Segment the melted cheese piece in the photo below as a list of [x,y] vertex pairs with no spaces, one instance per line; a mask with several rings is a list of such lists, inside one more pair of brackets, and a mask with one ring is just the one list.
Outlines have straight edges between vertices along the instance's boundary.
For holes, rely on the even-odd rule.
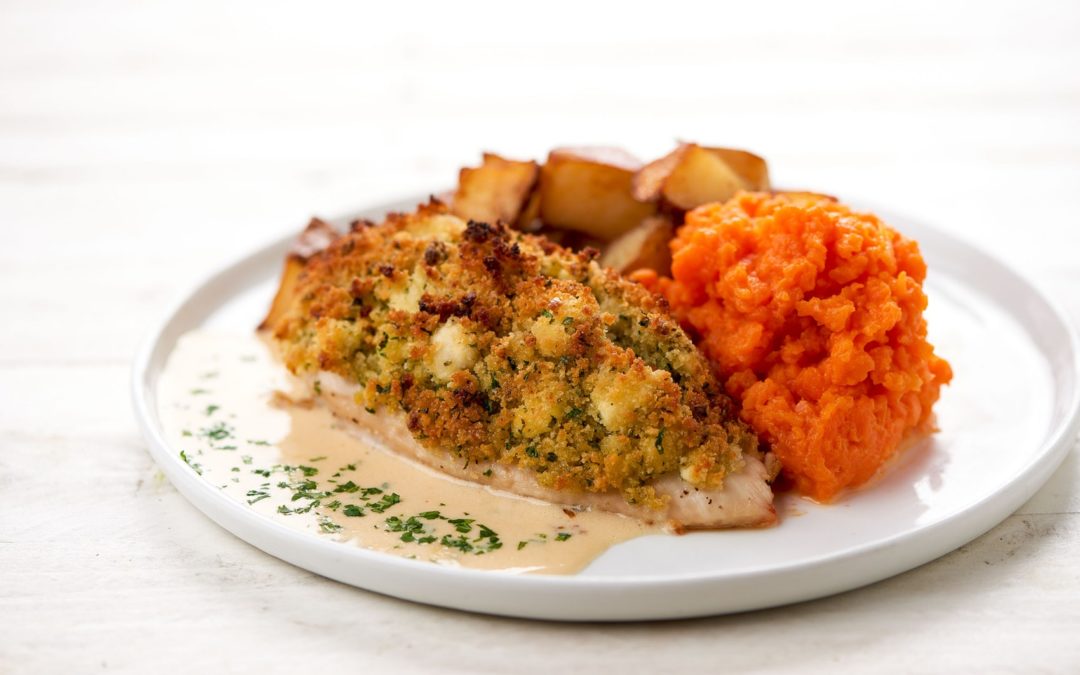
[[[159,411],[167,437],[191,467],[233,499],[282,524],[356,546],[445,565],[529,573],[567,574],[581,570],[611,545],[661,529],[627,517],[605,512],[576,512],[541,501],[519,497],[446,476],[358,438],[324,408],[310,401],[293,401],[287,393],[293,391],[296,384],[255,336],[195,332],[183,336],[171,355],[159,383]],[[460,351],[461,341],[451,328],[446,340],[452,364],[469,355]]]

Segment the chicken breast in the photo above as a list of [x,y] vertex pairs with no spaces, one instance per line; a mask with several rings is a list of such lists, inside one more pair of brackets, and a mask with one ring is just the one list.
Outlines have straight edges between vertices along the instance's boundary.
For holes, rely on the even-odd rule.
[[[335,413],[395,451],[454,476],[496,488],[573,507],[613,511],[682,528],[718,528],[768,525],[775,521],[767,458],[758,450],[756,437],[737,417],[707,363],[657,299],[641,287],[597,266],[591,254],[573,254],[545,240],[499,226],[459,220],[435,201],[408,215],[393,215],[383,224],[356,223],[347,234],[331,236],[328,226],[314,221],[287,263],[283,281],[265,324],[285,364]],[[317,253],[311,243],[327,241],[329,245]]]

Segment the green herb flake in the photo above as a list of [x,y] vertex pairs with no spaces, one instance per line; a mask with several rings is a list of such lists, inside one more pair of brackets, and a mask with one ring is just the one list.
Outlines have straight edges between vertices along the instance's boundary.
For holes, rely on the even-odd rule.
[[567,532],[561,532],[556,535],[555,540],[560,542],[565,541],[571,538],[572,534]]
[[392,493],[390,494],[384,494],[378,502],[370,504],[369,509],[378,513],[384,513],[387,509],[401,502],[401,497],[396,493]]
[[250,505],[270,497],[268,489],[264,488],[250,490],[245,494],[249,498],[247,502]]
[[360,487],[350,480],[343,484],[336,486],[333,491],[336,493],[354,493],[359,491]]
[[233,437],[232,436],[232,432],[230,427],[224,422],[218,422],[218,423],[210,427],[200,430],[200,436],[206,437],[213,441],[218,441]]
[[185,451],[181,450],[179,454],[180,458],[199,475],[203,473],[201,464],[192,461],[188,456]]
[[319,526],[321,531],[327,533],[333,533],[341,530],[342,526],[335,523],[328,518],[322,517],[319,521]]

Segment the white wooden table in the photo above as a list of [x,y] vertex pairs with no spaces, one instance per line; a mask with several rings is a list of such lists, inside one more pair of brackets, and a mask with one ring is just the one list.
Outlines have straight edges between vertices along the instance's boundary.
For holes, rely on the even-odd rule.
[[885,15],[870,4],[772,3],[767,7],[703,10],[671,2],[619,9],[566,3],[376,7],[220,2],[5,0],[0,6],[0,522],[0,672],[335,672],[478,672],[713,671],[1080,672],[1080,465],[1076,450],[1038,496],[987,535],[932,564],[862,590],[792,607],[714,619],[646,625],[557,625],[475,616],[410,604],[330,582],[266,556],[213,525],[163,482],[134,426],[126,388],[134,347],[166,305],[203,273],[318,214],[331,215],[392,197],[445,186],[485,148],[528,157],[557,144],[614,143],[648,156],[663,151],[675,137],[753,148],[771,160],[777,182],[881,203],[939,224],[1010,260],[1080,318],[1080,239],[1075,196],[1080,188],[1080,6],[1073,1],[996,3],[907,2]]

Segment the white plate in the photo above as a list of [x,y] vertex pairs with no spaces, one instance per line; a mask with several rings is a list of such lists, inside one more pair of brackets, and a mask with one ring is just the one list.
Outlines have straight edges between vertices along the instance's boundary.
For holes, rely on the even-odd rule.
[[[510,616],[565,620],[638,620],[689,617],[762,608],[824,596],[878,581],[932,560],[977,537],[1012,513],[1036,492],[1060,464],[1080,426],[1076,338],[1057,310],[1027,282],[997,261],[961,242],[908,218],[886,215],[886,221],[920,242],[931,271],[928,281],[930,339],[955,370],[954,382],[944,390],[936,409],[941,432],[905,454],[882,481],[833,505],[823,507],[790,496],[779,500],[782,523],[773,529],[648,536],[617,545],[576,576],[536,576],[450,568],[374,552],[294,530],[260,516],[191,471],[164,438],[155,400],[158,377],[180,334],[205,326],[251,331],[269,305],[288,241],[275,242],[212,276],[169,313],[137,357],[132,375],[135,411],[155,460],[181,493],[215,522],[254,546],[298,566],[351,585],[423,603]],[[358,214],[377,219],[389,209],[407,210],[411,206],[398,204]]]

